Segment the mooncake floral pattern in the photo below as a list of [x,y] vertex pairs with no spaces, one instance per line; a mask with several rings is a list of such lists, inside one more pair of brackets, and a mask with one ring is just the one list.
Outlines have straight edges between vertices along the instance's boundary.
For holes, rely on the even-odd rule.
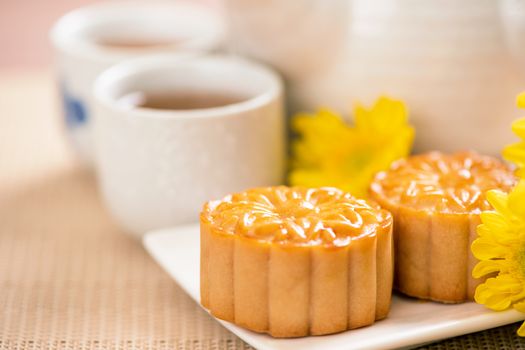
[[472,152],[465,152],[449,155],[438,152],[431,152],[395,162],[389,171],[377,174],[376,179],[370,189],[381,197],[383,196],[394,203],[416,208],[439,212],[477,213],[491,209],[491,204],[486,200],[485,191],[492,189],[500,189],[507,192],[516,183],[516,179],[511,169],[493,157],[482,156]]
[[206,221],[214,223],[216,227],[221,227],[228,234],[237,234],[266,241],[297,244],[316,245],[329,244],[339,246],[347,245],[352,239],[365,235],[374,234],[379,226],[390,225],[392,220],[389,213],[374,206],[363,200],[357,199],[348,193],[334,188],[326,188],[310,189],[298,187],[282,187],[275,187],[254,189],[228,196],[221,200],[206,203],[201,217]]

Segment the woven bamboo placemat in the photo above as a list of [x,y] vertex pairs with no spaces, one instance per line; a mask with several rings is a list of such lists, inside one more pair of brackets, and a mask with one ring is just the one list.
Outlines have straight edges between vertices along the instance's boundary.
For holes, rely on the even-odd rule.
[[[62,131],[50,73],[34,72],[0,72],[0,349],[246,349],[251,348],[221,326],[197,306],[147,255],[139,242],[124,234],[108,216],[101,203],[92,174],[81,167],[70,153]],[[525,343],[515,335],[516,324],[428,345],[426,349],[525,349]]]

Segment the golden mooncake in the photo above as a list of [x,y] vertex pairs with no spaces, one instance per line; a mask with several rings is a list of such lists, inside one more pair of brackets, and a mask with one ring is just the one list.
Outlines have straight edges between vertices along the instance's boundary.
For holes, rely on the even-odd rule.
[[497,159],[470,152],[463,152],[450,155],[437,152],[426,153],[395,162],[388,171],[378,173],[370,188],[371,198],[394,215],[395,275],[395,288],[409,296],[449,303],[455,303],[473,299],[476,286],[483,281],[472,278],[471,272],[476,262],[470,250],[470,245],[477,235],[476,229],[480,221],[480,212],[492,209],[485,196],[486,191],[493,189],[509,190],[515,184],[515,178],[511,169]]
[[389,212],[334,188],[307,189],[280,186],[254,189],[226,196],[221,200],[207,202],[201,214],[201,303],[215,316],[251,330],[270,334],[275,337],[295,337],[335,333],[368,325],[387,316],[390,306],[393,277],[392,218]]

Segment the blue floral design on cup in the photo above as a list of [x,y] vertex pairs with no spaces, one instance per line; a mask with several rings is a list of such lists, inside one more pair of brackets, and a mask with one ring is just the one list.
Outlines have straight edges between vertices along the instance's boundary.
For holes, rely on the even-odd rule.
[[66,125],[70,128],[74,128],[85,125],[88,119],[88,115],[86,106],[80,99],[69,93],[63,84],[61,90],[62,94],[63,108],[64,109]]

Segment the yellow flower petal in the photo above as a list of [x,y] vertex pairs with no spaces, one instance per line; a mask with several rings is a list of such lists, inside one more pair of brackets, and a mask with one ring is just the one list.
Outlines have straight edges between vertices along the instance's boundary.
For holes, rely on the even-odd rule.
[[[525,301],[520,301],[522,302],[515,303],[513,306],[513,308],[523,313],[525,313]],[[518,335],[522,337],[524,337],[525,335],[525,321],[520,327],[517,332]]]
[[[512,131],[521,138],[524,139],[525,139],[525,118],[522,118],[517,120],[512,123]],[[525,108],[525,104],[521,107]]]
[[525,218],[525,180],[521,180],[512,190],[508,197],[508,206],[511,211],[515,215]]
[[523,337],[525,336],[525,321],[520,327],[517,332],[518,336]]
[[481,213],[481,220],[483,224],[487,226],[490,231],[495,232],[505,232],[508,230],[509,226],[503,215],[498,212],[494,211],[486,211]]
[[357,128],[365,130],[371,130],[383,134],[390,134],[399,127],[406,125],[408,113],[405,104],[401,101],[392,99],[382,95],[375,103],[371,109],[368,109],[357,103],[354,109],[355,120],[355,124]]
[[501,261],[497,260],[485,260],[477,263],[472,272],[472,276],[475,278],[480,278],[484,276],[492,273],[499,272],[504,268]]
[[476,302],[483,304],[489,308],[498,311],[504,310],[511,306],[513,302],[523,298],[522,294],[524,294],[521,282],[509,274],[501,274],[496,277],[488,279],[482,284],[477,287],[475,293],[475,298]]
[[290,182],[291,182],[298,186],[303,186],[318,187],[329,186],[328,182],[332,182],[326,180],[326,176],[322,173],[315,170],[295,170],[290,173]]
[[508,195],[505,193],[499,190],[491,190],[486,193],[486,195],[487,199],[494,209],[498,212],[505,216],[506,216],[511,213],[508,209],[507,205]]
[[507,309],[511,304],[510,299],[499,293],[493,293],[489,287],[485,284],[481,284],[476,288],[475,295],[475,301],[480,304],[482,304],[493,310],[500,311]]
[[521,92],[517,97],[517,103],[518,107],[523,108],[525,108],[525,92]]
[[499,244],[494,240],[480,237],[474,240],[471,246],[471,250],[473,254],[477,259],[482,260],[488,260],[496,258],[504,258],[508,252],[508,248],[504,246]]
[[502,153],[504,158],[509,161],[514,163],[522,168],[525,164],[525,142],[519,142],[505,147]]
[[481,224],[477,226],[477,233],[479,237],[493,237],[493,235],[489,228],[485,225],[483,224]]
[[525,301],[521,301],[516,303],[513,305],[513,308],[521,312],[525,313]]

